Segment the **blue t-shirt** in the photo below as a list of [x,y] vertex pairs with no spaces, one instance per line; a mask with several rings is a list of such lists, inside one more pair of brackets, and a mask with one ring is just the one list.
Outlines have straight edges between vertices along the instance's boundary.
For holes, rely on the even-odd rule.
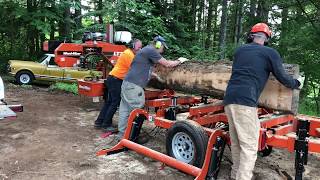
[[232,69],[232,74],[227,87],[226,92],[224,99],[224,105],[233,104],[245,105],[247,106],[256,107],[258,104],[258,100],[263,89],[269,77],[271,71],[276,78],[276,79],[286,87],[294,89],[299,87],[300,83],[295,79],[294,79],[286,73],[283,67],[282,60],[279,54],[275,49],[257,44],[258,43],[250,43],[240,47],[235,51],[233,64]]
[[131,65],[130,69],[124,80],[135,84],[143,88],[146,87],[151,77],[151,72],[152,74],[154,64],[158,63],[158,62],[162,57],[159,52],[156,51],[156,50],[153,46],[149,45],[140,50],[136,55],[131,64]]

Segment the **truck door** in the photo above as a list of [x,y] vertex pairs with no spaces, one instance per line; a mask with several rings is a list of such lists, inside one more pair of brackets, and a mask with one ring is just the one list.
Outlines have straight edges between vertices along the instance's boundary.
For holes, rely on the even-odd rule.
[[55,63],[54,58],[55,57],[48,57],[46,67],[44,74],[43,74],[46,78],[47,79],[51,81],[59,81],[63,80],[64,73],[64,69],[60,67]]

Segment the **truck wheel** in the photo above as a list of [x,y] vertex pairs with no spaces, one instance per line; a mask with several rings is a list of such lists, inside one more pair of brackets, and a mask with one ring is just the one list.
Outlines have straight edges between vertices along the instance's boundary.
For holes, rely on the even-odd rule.
[[204,130],[200,125],[193,121],[189,120],[182,120],[184,121],[179,121],[174,124],[168,131],[166,139],[166,146],[167,154],[172,157],[178,160],[195,166],[201,168],[205,159],[206,152],[208,140],[208,136]]
[[21,71],[17,73],[16,76],[16,82],[21,85],[25,84],[29,84],[33,81],[34,77],[32,73],[27,71]]

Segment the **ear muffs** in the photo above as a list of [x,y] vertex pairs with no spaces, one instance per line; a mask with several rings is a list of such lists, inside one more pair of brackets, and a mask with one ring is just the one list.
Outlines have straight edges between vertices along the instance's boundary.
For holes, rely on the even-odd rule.
[[269,45],[269,42],[270,38],[268,36],[264,43],[265,46]]
[[131,40],[127,45],[128,48],[133,49],[135,45],[133,44],[135,44],[133,40]]
[[252,34],[252,33],[249,32],[247,35],[247,43],[252,43],[254,38]]
[[160,49],[162,45],[163,44],[159,41],[156,41],[155,47],[156,49]]
[[135,49],[135,45],[138,40],[134,39],[130,41],[127,45],[127,47],[131,49]]
[[132,41],[131,44],[132,49],[136,49],[135,48],[136,41]]

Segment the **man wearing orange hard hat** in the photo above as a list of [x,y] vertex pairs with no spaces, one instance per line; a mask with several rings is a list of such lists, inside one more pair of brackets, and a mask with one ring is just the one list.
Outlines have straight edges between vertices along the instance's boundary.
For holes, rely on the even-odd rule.
[[282,64],[283,62],[278,52],[274,49],[266,46],[272,34],[270,29],[266,23],[258,23],[252,27],[247,39],[248,43],[237,48],[234,54],[232,73],[224,98],[225,112],[228,118],[233,163],[230,178],[238,180],[251,180],[253,176],[253,171],[257,157],[259,136],[260,123],[258,118],[257,111],[258,100],[271,72],[275,76],[277,80],[285,86],[292,89],[301,89],[305,78],[301,76],[297,79],[294,79],[290,76],[286,74]]

